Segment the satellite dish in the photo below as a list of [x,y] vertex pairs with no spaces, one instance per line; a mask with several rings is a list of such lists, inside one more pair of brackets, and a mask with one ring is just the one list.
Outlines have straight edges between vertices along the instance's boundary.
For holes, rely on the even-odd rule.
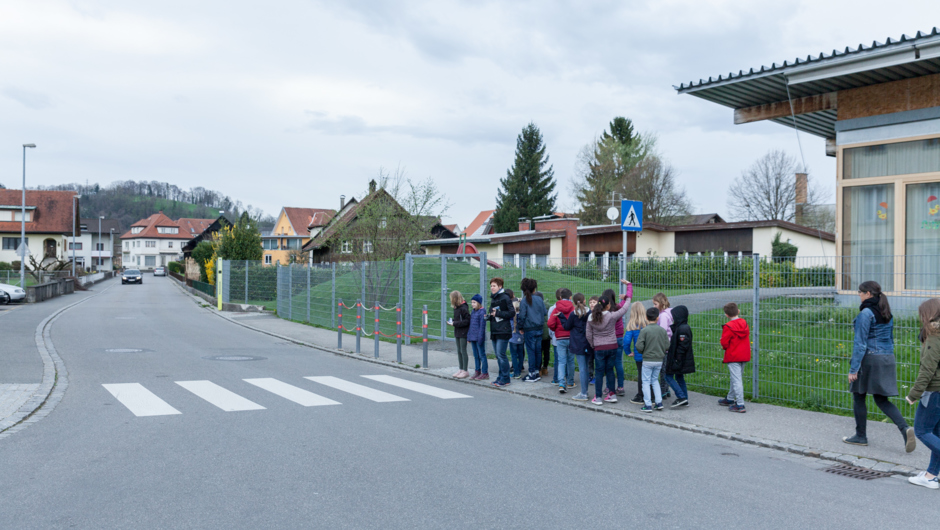
[[606,214],[608,219],[612,221],[617,220],[619,219],[620,215],[619,211],[616,207],[612,207],[608,209]]

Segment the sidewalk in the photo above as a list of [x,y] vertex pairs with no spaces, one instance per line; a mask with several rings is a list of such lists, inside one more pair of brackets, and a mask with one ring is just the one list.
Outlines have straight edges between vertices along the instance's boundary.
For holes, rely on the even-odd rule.
[[[508,387],[497,389],[490,385],[498,371],[496,360],[489,359],[490,381],[479,382],[466,380],[461,382],[579,407],[592,411],[608,413],[776,449],[904,475],[925,467],[930,457],[929,451],[920,444],[913,453],[905,454],[902,437],[891,423],[868,422],[869,447],[847,446],[840,439],[855,432],[853,418],[757,403],[747,403],[747,414],[734,414],[717,405],[718,397],[690,392],[690,406],[647,414],[638,412],[639,406],[628,403],[637,388],[634,380],[624,384],[628,395],[614,404],[606,403],[602,406],[573,401],[571,397],[579,391],[578,387],[563,395],[550,383],[551,375],[539,382],[527,383],[514,379]],[[371,337],[361,339],[361,354],[354,354],[355,336],[343,334],[343,351],[337,350],[337,332],[283,320],[271,314],[245,313],[220,313],[210,309],[216,315],[243,326],[287,340],[335,353],[350,355],[367,361],[397,364],[395,343],[379,342],[379,361],[374,360],[374,342]],[[456,353],[433,349],[436,343],[430,343],[427,369],[414,369],[422,364],[422,347],[415,345],[402,347],[402,368],[448,378],[457,370]],[[635,375],[628,365],[627,377]],[[452,350],[454,345],[447,343],[443,348]],[[593,385],[588,393],[593,396]]]

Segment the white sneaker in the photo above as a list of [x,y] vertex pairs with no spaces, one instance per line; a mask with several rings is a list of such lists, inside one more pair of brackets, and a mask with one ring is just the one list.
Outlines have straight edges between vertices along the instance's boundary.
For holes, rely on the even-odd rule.
[[909,478],[909,482],[912,484],[929,488],[930,489],[940,489],[940,481],[937,476],[931,479],[926,479],[926,471],[921,471],[918,475]]

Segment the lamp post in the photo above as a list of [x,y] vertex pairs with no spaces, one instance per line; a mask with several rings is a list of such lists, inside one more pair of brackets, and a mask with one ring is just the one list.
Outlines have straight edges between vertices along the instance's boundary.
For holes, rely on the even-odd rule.
[[109,270],[113,271],[114,269],[113,258],[114,251],[113,253],[113,234],[114,230],[112,227],[110,230],[109,246],[110,258],[110,265]]
[[73,196],[73,213],[72,217],[73,221],[72,250],[72,276],[75,277],[76,275],[76,267],[75,252],[77,224],[76,219],[76,200],[82,196],[78,194]]
[[99,216],[98,243],[95,244],[95,248],[98,253],[98,258],[96,262],[96,272],[100,272],[100,268],[102,264],[101,259],[101,250],[98,250],[98,246],[102,246],[100,242],[101,236],[101,222],[105,216]]
[[25,220],[26,206],[25,202],[26,180],[26,148],[36,148],[36,144],[23,144],[23,170],[22,193],[21,225],[20,254],[21,267],[20,268],[20,287],[26,289],[25,280],[25,256],[26,250],[25,227]]

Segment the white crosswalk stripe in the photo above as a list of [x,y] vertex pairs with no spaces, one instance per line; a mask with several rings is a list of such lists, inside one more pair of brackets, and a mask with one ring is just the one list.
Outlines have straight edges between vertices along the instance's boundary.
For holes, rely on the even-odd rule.
[[204,380],[197,381],[178,381],[175,383],[208,402],[225,411],[237,411],[262,410],[266,408],[238,395],[212,382]]
[[177,410],[138,383],[127,383],[125,384],[103,384],[102,386],[135,415],[139,417],[181,414],[181,412]]
[[323,376],[319,377],[305,377],[309,380],[345,392],[376,402],[384,402],[411,401],[406,398],[401,397],[331,376]]
[[424,384],[386,375],[365,375],[361,377],[401,388],[443,399],[449,399],[472,398],[472,396],[451,391]]
[[256,378],[254,379],[244,379],[244,381],[277,395],[306,407],[329,405],[340,405],[341,403],[313,393],[283,382],[273,378]]

